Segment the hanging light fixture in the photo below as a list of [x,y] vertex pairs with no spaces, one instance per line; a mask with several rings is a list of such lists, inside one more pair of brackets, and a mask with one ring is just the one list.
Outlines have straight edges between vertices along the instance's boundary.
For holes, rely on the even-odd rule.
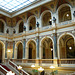
[[68,17],[69,15],[70,14],[65,15]]
[[73,47],[69,47],[70,51],[72,48]]
[[52,19],[49,20],[52,21]]
[[51,48],[51,51],[53,51],[53,48]]

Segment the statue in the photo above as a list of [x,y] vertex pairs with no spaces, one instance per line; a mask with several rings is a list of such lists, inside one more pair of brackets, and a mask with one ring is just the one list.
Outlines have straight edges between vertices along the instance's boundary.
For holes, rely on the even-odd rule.
[[37,22],[36,26],[39,27],[39,22]]
[[14,28],[13,32],[15,35],[16,32]]
[[23,26],[23,30],[26,31],[26,26]]
[[75,17],[75,12],[74,10],[73,16]]
[[7,28],[6,33],[9,33],[9,29],[8,30]]
[[54,16],[53,18],[53,22],[55,23],[56,22],[56,18]]

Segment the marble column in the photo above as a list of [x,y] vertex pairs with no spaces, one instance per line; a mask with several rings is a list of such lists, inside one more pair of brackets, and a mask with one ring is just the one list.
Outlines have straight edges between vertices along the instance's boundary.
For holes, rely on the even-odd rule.
[[7,58],[7,52],[8,42],[6,40],[5,47],[5,58]]
[[57,58],[57,33],[53,33],[54,45],[54,59]]
[[13,43],[13,54],[12,58],[14,59],[14,55],[15,45],[15,40]]
[[25,59],[25,52],[26,40],[23,40],[23,59]]
[[36,41],[37,43],[37,47],[36,45],[37,53],[37,59],[39,59],[39,36],[38,35]]

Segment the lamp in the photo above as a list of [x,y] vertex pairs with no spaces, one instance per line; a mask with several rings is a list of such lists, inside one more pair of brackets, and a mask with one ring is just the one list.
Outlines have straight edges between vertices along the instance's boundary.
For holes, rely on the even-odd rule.
[[35,68],[34,70],[35,65],[33,64],[30,66],[32,67],[33,75],[34,75],[34,72]]
[[53,51],[53,48],[51,48],[51,51]]
[[20,71],[22,68],[23,67],[19,66],[17,67],[19,71],[19,75],[20,75]]
[[32,68],[36,67],[34,66],[36,65],[31,65]]
[[68,17],[69,15],[70,14],[65,15]]
[[54,66],[50,66],[50,69],[52,69],[52,75],[54,75],[53,69],[56,68]]
[[54,66],[50,66],[51,70],[52,69],[56,68]]
[[9,49],[8,52],[11,52]]
[[10,54],[11,50],[10,49],[7,51],[9,56],[8,55],[8,59],[10,59]]
[[37,69],[39,70],[38,71],[41,73],[41,72],[45,69],[41,67]]
[[72,48],[73,47],[69,47],[70,51]]
[[5,75],[14,75],[16,74],[11,72],[13,71],[10,71]]

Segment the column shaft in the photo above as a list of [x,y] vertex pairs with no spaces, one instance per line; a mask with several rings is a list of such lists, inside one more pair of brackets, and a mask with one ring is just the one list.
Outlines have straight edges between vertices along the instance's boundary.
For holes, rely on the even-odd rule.
[[53,36],[54,42],[54,58],[57,58],[57,33],[52,34],[55,36]]
[[37,47],[36,45],[37,51],[37,59],[39,59],[39,37],[38,35],[36,42],[37,40]]
[[23,44],[23,60],[25,57],[25,51],[26,41],[24,39]]
[[14,58],[14,54],[15,44],[15,40],[13,43],[13,54],[12,58]]
[[6,40],[5,47],[5,58],[7,58],[7,52],[8,42]]

